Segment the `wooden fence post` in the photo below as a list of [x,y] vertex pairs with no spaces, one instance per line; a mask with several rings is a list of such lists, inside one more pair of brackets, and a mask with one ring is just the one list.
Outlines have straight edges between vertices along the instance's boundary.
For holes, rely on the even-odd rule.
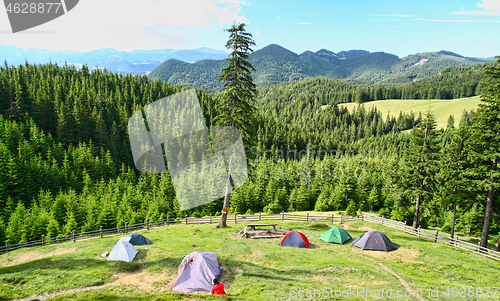
[[380,216],[382,217],[381,221],[381,225],[383,225],[383,222],[384,216]]
[[307,221],[308,223],[309,219],[309,212],[307,212],[306,222]]
[[237,213],[235,213],[234,216],[234,221],[236,225],[237,222]]
[[99,229],[100,233],[99,231],[100,235],[101,239],[103,235],[102,234],[102,226],[100,226],[100,231]]
[[42,233],[41,238],[42,246],[44,246],[44,236]]
[[362,211],[361,216],[362,221],[364,221],[364,214]]
[[169,226],[169,215],[167,215],[167,226]]
[[149,219],[146,219],[146,229],[149,230]]
[[8,240],[5,241],[6,250],[8,253],[9,248],[8,247]]
[[477,252],[479,255],[480,251],[480,240],[478,243],[478,247]]
[[187,226],[188,222],[188,215],[185,215],[185,223]]
[[457,246],[458,238],[459,240],[458,235],[456,235],[455,240],[455,247]]
[[436,232],[434,242],[437,242],[439,230],[440,229],[436,230]]
[[331,223],[334,223],[334,215],[332,212],[331,219]]
[[419,225],[418,230],[418,237],[420,237],[421,227],[421,225]]
[[72,230],[73,243],[74,242],[76,242],[75,231],[76,230]]
[[128,224],[127,221],[126,223],[125,221],[125,233],[128,233],[128,226],[127,228]]
[[261,212],[259,210],[259,222],[261,219]]
[[341,213],[340,220],[340,224],[344,223],[343,222],[343,213]]
[[404,231],[406,234],[407,230],[407,221],[405,221],[404,224]]
[[212,222],[212,214],[210,214],[210,225]]
[[284,221],[284,210],[282,210],[282,221]]

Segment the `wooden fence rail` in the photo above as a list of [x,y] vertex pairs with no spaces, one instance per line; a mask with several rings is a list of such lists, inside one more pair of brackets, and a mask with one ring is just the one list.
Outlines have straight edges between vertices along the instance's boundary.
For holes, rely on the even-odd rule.
[[479,246],[472,243],[461,240],[459,240],[457,236],[453,238],[446,236],[440,235],[438,230],[434,232],[427,230],[423,230],[419,227],[420,228],[415,229],[409,226],[407,226],[405,222],[399,222],[395,221],[372,215],[363,214],[363,220],[365,221],[379,224],[399,230],[403,231],[408,234],[414,235],[418,237],[449,245],[449,246],[478,254],[494,260],[500,261],[500,252],[494,250]]
[[[402,231],[408,234],[448,245],[452,247],[475,253],[495,260],[500,261],[500,252],[486,248],[458,239],[458,235],[454,238],[441,235],[439,231],[433,232],[419,228],[415,229],[407,225],[406,222],[401,222],[369,214],[363,214],[355,216],[339,215],[311,215],[308,213],[305,215],[286,213],[282,211],[282,213],[276,214],[263,214],[260,212],[254,215],[228,215],[227,223],[241,223],[259,221],[287,221],[310,222],[342,223],[350,221],[361,221],[379,224]],[[21,248],[37,246],[81,240],[118,234],[126,234],[133,231],[183,224],[211,224],[219,222],[220,216],[210,216],[201,217],[192,217],[176,218],[167,216],[167,218],[162,220],[152,221],[147,220],[143,223],[128,225],[126,222],[124,226],[106,229],[102,229],[79,233],[72,232],[71,234],[51,238],[47,238],[42,234],[41,239],[15,244],[10,244],[6,240],[4,245],[0,247],[0,254]]]

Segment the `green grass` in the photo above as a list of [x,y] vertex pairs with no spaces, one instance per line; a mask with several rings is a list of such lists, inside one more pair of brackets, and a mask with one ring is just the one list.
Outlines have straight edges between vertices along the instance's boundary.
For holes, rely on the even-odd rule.
[[[368,102],[363,104],[366,110],[374,106],[380,111],[382,112],[384,119],[388,113],[392,116],[397,117],[400,112],[409,113],[412,111],[416,116],[421,111],[423,115],[430,107],[431,111],[436,117],[438,128],[445,128],[450,115],[454,115],[455,119],[455,125],[457,128],[460,121],[460,118],[464,110],[468,111],[475,110],[480,102],[479,100],[479,96],[468,98],[464,98],[449,100],[440,100],[436,99],[430,100],[398,100],[400,99],[383,100]],[[338,105],[346,107],[351,113],[354,107],[358,107],[358,103],[344,103]]]
[[[405,290],[400,280],[372,260],[380,262],[402,278],[414,290],[422,289],[425,297],[429,288],[499,286],[500,263],[475,254],[454,249],[448,246],[424,240],[384,226],[358,221],[344,224],[354,239],[370,228],[384,232],[399,247],[398,251],[386,253],[382,252],[364,251],[352,246],[350,242],[343,245],[330,244],[319,240],[320,235],[336,224],[311,222],[305,223],[277,222],[280,228],[302,231],[312,244],[310,249],[278,247],[279,239],[237,239],[236,234],[245,224],[231,224],[229,228],[216,230],[213,225],[181,225],[158,228],[141,232],[152,241],[152,245],[139,247],[138,260],[131,263],[109,262],[99,257],[102,252],[111,250],[119,236],[17,250],[0,256],[0,300],[26,297],[88,286],[102,285],[116,280],[116,275],[126,275],[136,273],[149,276],[151,289],[146,292],[141,290],[141,282],[128,285],[110,285],[94,290],[67,293],[57,296],[53,300],[240,300],[293,300],[290,294],[291,288],[321,290],[326,287],[341,291],[353,287],[364,287],[374,290],[380,289]],[[168,292],[161,294],[157,293],[164,286],[169,287],[168,279],[175,279],[177,269],[184,256],[195,250],[202,251],[215,251],[223,270],[223,281],[228,295],[224,297],[187,295]],[[72,252],[8,266],[21,258],[28,260],[37,256],[42,256],[62,249]],[[457,298],[440,296],[439,300],[453,300]],[[351,300],[364,300],[367,298],[359,297]],[[473,298],[460,298],[464,300],[473,300]]]

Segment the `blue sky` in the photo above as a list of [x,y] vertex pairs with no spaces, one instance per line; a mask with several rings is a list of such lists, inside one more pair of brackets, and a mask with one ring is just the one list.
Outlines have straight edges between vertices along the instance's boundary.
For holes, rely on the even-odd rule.
[[255,50],[273,43],[278,44],[297,53],[307,50],[316,51],[323,48],[336,52],[352,49],[364,49],[370,51],[384,51],[401,57],[419,52],[447,50],[467,56],[488,57],[500,54],[500,0],[423,0],[413,1],[373,0],[369,1],[303,0],[155,0],[82,0],[74,9],[58,19],[29,30],[15,34],[11,32],[6,12],[0,11],[0,44],[9,45],[25,48],[44,48],[52,50],[67,50],[86,51],[102,48],[113,48],[126,51],[141,49],[156,49],[160,48],[189,49],[207,47],[223,50],[228,34],[222,30],[234,23],[245,22],[257,45]]

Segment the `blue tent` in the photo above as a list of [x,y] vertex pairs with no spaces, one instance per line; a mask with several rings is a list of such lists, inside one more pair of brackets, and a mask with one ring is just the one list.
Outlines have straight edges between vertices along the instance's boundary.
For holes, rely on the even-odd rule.
[[130,237],[130,239],[128,242],[133,245],[149,245],[150,243],[150,242],[147,238],[142,235],[138,233],[133,233],[129,235],[126,237]]

